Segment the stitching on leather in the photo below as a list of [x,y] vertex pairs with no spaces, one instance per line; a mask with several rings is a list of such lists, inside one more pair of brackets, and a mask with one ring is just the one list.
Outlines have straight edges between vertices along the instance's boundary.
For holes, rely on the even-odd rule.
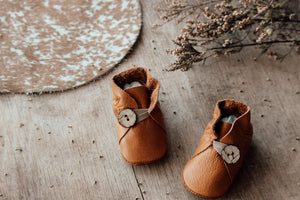
[[150,118],[162,129],[165,134],[166,134],[166,130],[162,127],[161,126],[154,117],[150,114],[149,113]]
[[[227,165],[227,164],[219,153],[217,155],[222,158],[220,159],[222,160],[224,164],[228,175],[231,183],[233,182],[233,178],[231,177],[229,169]],[[215,151],[217,150],[213,148]]]
[[120,145],[121,141],[127,134],[131,128],[132,127],[128,128],[127,130],[122,136],[119,140],[119,143]]
[[195,155],[190,159],[193,159],[199,155],[203,152],[207,150],[208,148],[212,146],[212,144],[210,144],[210,145]]
[[227,172],[228,175],[231,183],[233,182],[233,178],[231,177],[229,169],[227,165],[223,159],[223,162],[226,168]]
[[[162,129],[165,134],[166,134],[166,130],[160,126],[160,125],[149,113],[150,118]],[[119,145],[121,142],[121,141],[127,134],[132,127],[129,127],[127,130],[122,136],[119,140]],[[136,123],[133,127],[137,125]],[[143,121],[145,120],[140,121],[139,123]]]
[[[233,182],[233,180],[230,174],[230,172],[227,165],[223,159],[221,158],[224,164],[228,175],[231,183]],[[195,155],[190,159],[192,160],[193,159],[205,151],[210,147],[212,147],[212,144],[210,145]],[[220,157],[221,157],[219,154],[217,155]],[[214,148],[213,149],[216,151]]]

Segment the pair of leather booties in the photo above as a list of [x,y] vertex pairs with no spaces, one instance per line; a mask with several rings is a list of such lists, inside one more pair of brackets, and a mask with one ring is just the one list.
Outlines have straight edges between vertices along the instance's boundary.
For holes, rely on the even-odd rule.
[[[250,122],[250,108],[242,103],[232,100],[222,100],[217,103],[212,120],[207,126],[199,144],[194,154],[183,169],[182,176],[183,182],[187,190],[195,195],[208,198],[214,198],[219,197],[225,194],[241,166],[246,153],[250,145],[252,137],[252,126]],[[166,132],[163,118],[158,99],[160,86],[158,81],[150,76],[149,71],[143,68],[136,67],[128,70],[116,75],[112,78],[113,102],[113,110],[117,120],[116,127],[121,153],[126,162],[132,165],[142,165],[151,163],[157,161],[165,155],[167,149]]]

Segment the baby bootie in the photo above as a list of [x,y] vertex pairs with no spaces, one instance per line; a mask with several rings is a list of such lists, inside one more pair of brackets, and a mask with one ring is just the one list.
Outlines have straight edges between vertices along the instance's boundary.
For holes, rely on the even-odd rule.
[[216,198],[225,194],[241,166],[246,153],[251,143],[253,131],[252,130],[252,125],[250,122],[250,108],[242,103],[232,100],[222,100],[217,103],[214,113],[213,119],[207,126],[199,144],[192,158],[188,162],[184,168],[182,174],[183,183],[188,191],[195,195],[207,198]]
[[151,163],[161,158],[165,155],[167,148],[166,134],[164,122],[158,99],[159,95],[159,90],[160,84],[156,79],[152,78],[148,70],[138,67],[132,68],[114,76],[112,79],[113,101],[113,109],[116,119],[116,129],[122,156],[125,160],[127,162],[132,165],[142,165]]

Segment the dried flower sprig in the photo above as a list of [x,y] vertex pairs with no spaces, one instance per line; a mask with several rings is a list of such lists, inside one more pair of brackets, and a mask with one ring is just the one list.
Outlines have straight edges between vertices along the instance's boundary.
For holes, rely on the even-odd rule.
[[[291,1],[275,0],[222,0],[200,1],[200,0],[193,4],[185,3],[178,1],[169,2],[168,8],[158,8],[157,10],[161,15],[163,23],[155,26],[158,26],[176,19],[178,23],[185,21],[185,25],[182,29],[181,34],[173,42],[179,47],[174,50],[168,50],[167,53],[171,53],[176,57],[176,61],[172,64],[168,70],[188,70],[195,62],[205,62],[208,58],[223,55],[227,56],[240,51],[246,47],[259,47],[262,49],[260,55],[267,54],[277,60],[283,60],[295,47],[299,52],[300,38],[300,21],[291,7]],[[270,49],[281,43],[290,44],[290,50],[283,54]]]

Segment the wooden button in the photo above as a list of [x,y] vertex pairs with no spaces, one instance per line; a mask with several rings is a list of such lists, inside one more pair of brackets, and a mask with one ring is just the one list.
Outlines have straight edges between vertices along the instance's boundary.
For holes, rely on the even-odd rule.
[[233,145],[226,145],[225,149],[224,147],[221,153],[222,159],[228,164],[233,164],[235,163],[239,160],[240,156],[240,152],[238,148],[239,147],[237,147]]
[[135,125],[137,118],[136,114],[132,109],[126,108],[128,109],[123,109],[123,110],[119,112],[118,116],[118,120],[119,124],[123,126],[124,127],[128,128],[134,125]]

